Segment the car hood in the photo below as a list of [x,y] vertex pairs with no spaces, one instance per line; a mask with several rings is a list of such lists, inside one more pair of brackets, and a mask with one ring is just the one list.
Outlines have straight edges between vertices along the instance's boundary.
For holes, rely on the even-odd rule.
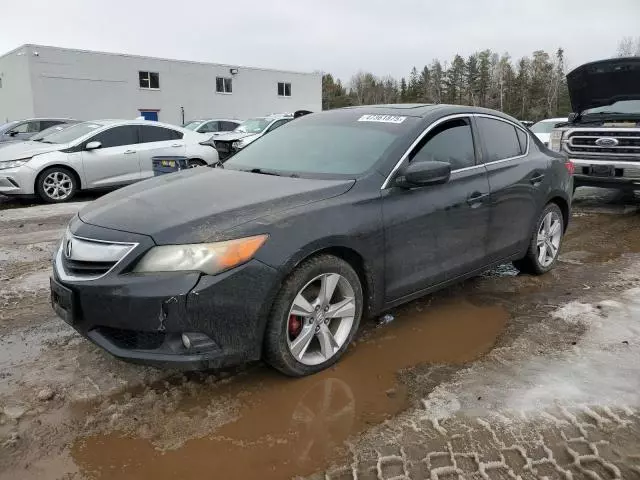
[[628,100],[640,100],[640,56],[630,58],[620,58],[588,63],[577,68],[567,75],[567,81],[573,112],[580,113],[587,109],[610,105],[617,101]]
[[79,212],[79,217],[83,222],[102,227],[150,236],[159,244],[199,243],[216,241],[224,238],[224,232],[244,223],[292,208],[340,195],[348,191],[355,182],[351,180],[323,180],[282,177],[213,168],[188,169],[176,174],[159,176],[113,192],[93,202]]
[[216,136],[213,138],[217,141],[234,141],[246,138],[255,136],[256,137],[260,135],[260,134],[241,132],[230,132],[228,133],[224,133]]
[[39,142],[25,141],[5,144],[0,149],[0,161],[6,161],[33,157],[33,156],[54,151],[57,151],[66,147],[66,145],[56,144],[47,144]]

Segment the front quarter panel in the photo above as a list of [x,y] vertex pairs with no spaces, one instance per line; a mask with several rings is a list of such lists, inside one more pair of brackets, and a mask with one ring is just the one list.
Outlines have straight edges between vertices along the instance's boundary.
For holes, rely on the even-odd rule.
[[47,168],[56,165],[62,165],[76,172],[81,180],[81,185],[84,185],[84,175],[80,153],[68,153],[59,151],[50,152],[36,155],[26,165],[36,172],[36,176],[41,172]]

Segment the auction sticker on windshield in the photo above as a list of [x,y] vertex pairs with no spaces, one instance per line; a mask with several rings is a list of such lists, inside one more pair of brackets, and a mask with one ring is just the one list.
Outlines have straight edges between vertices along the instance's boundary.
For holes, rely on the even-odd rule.
[[362,116],[357,120],[360,122],[371,122],[390,123],[399,124],[403,122],[407,117],[403,116],[383,115],[378,115],[368,114]]

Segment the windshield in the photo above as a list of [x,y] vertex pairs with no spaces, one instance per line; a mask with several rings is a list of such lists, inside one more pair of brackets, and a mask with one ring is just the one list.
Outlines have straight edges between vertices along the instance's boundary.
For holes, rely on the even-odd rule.
[[66,124],[62,123],[64,124],[59,124],[48,128],[30,137],[29,140],[34,141],[40,141],[45,137],[49,135],[70,127],[70,126],[74,124]]
[[197,120],[195,121],[191,121],[183,125],[182,128],[183,128],[194,131],[204,122],[201,120]]
[[247,170],[259,169],[267,173],[298,174],[315,174],[345,176],[351,176],[364,173],[373,167],[382,157],[397,139],[404,136],[417,119],[412,117],[404,117],[403,123],[388,123],[369,121],[358,121],[361,113],[356,114],[320,115],[303,117],[275,130],[237,153],[224,164],[224,168]]
[[85,122],[73,125],[60,131],[55,132],[43,137],[40,141],[44,143],[65,144],[73,141],[99,128],[103,127],[103,125],[95,122]]
[[255,134],[260,133],[270,124],[271,120],[264,118],[252,118],[254,119],[249,119],[241,123],[234,131],[238,132],[249,133],[253,133]]
[[556,124],[560,123],[567,120],[544,120],[536,123],[530,127],[530,130],[535,133],[543,133],[543,134],[552,132]]
[[583,115],[602,113],[611,113],[632,114],[636,114],[640,115],[640,100],[625,100],[616,102],[611,105],[604,106],[586,110]]

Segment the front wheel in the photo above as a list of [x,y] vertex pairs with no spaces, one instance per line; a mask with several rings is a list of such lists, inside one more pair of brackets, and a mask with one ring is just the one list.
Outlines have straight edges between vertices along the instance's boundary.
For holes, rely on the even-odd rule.
[[44,202],[51,203],[59,203],[71,200],[75,195],[78,188],[76,177],[69,169],[62,167],[52,167],[44,170],[38,177],[36,183],[36,191],[38,195]]
[[330,255],[322,255],[307,261],[299,266],[287,279],[277,296],[273,306],[265,337],[265,360],[275,368],[290,376],[304,376],[318,372],[334,364],[344,353],[357,331],[363,308],[363,292],[359,276],[347,262]]
[[554,265],[557,260],[564,231],[564,224],[562,212],[556,203],[550,203],[545,208],[541,214],[536,225],[537,226],[533,234],[526,254],[524,258],[520,260],[514,261],[514,266],[519,270],[524,273],[539,275],[548,272]]

